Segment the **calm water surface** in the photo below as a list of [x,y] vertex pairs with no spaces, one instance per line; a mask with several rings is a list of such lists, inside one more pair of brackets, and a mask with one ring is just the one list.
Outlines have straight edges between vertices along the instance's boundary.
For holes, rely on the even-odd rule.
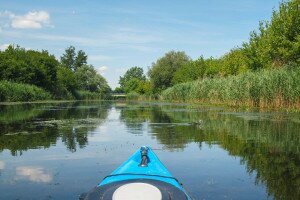
[[110,173],[142,145],[151,146],[155,152],[171,173],[181,181],[188,192],[196,199],[300,199],[300,115],[296,114],[236,111],[214,107],[208,107],[167,104],[141,103],[130,104],[111,102],[75,102],[71,103],[41,104],[31,104],[0,106],[0,199],[77,199],[80,194],[87,191],[99,183],[104,177]]

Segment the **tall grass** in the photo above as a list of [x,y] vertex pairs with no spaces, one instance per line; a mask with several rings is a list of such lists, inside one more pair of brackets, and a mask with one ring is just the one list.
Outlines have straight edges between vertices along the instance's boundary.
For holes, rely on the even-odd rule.
[[93,92],[82,90],[78,90],[77,92],[76,90],[74,95],[77,100],[99,100],[104,98],[102,94],[100,93]]
[[286,68],[271,70],[263,70],[256,72],[249,72],[235,76],[231,76],[223,78],[205,79],[176,85],[162,92],[162,99],[172,101],[189,101],[215,103],[222,103],[232,105],[241,105],[261,107],[291,108],[295,107],[300,108],[300,67],[284,67]]
[[16,83],[5,81],[0,81],[0,102],[5,102],[3,101],[10,102],[25,101],[29,101],[44,100],[51,99],[51,94],[42,89],[38,87],[33,85]]

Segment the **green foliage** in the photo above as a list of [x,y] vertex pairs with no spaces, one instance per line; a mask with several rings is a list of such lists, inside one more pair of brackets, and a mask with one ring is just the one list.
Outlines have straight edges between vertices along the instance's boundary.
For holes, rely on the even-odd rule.
[[221,73],[222,65],[222,60],[220,59],[218,59],[211,57],[210,58],[205,60],[206,67],[205,74],[204,72],[205,76],[205,77],[209,77],[212,78],[217,76],[221,74],[220,71]]
[[0,51],[0,80],[4,80],[21,83],[29,84],[33,84],[46,90],[50,92],[54,92],[56,88],[56,73],[58,62],[53,55],[49,55],[48,51],[37,52],[39,51],[28,50],[28,51],[23,48],[10,46],[4,51]]
[[0,81],[0,101],[14,102],[19,101],[31,101],[44,100],[51,99],[51,94],[47,92],[41,88],[38,87],[33,85],[14,83],[6,81]]
[[85,52],[81,50],[78,51],[76,55],[76,52],[75,47],[71,46],[66,49],[64,54],[61,57],[61,64],[65,66],[74,71],[75,71],[82,66],[87,64],[87,56]]
[[120,86],[124,91],[125,89],[125,88],[127,84],[131,79],[135,79],[143,81],[147,79],[146,78],[144,74],[143,69],[140,67],[136,67],[138,66],[134,67],[133,67],[126,71],[126,73],[122,76],[120,77],[119,82]]
[[[220,58],[199,59],[195,61],[191,61],[178,69],[175,73],[172,84],[184,83],[172,87],[164,91],[162,96],[166,99],[182,101],[189,100],[211,102],[226,102],[232,104],[251,104],[257,106],[269,106],[282,107],[297,106],[299,102],[300,91],[299,86],[299,68],[295,69],[288,69],[292,67],[286,67],[281,70],[275,70],[284,66],[299,65],[300,61],[300,0],[292,0],[280,3],[279,10],[273,12],[271,21],[260,22],[258,31],[251,32],[249,42],[243,44],[242,48],[235,48]],[[150,74],[154,87],[158,87],[157,83],[164,85],[164,72],[161,68],[155,75],[150,69]],[[201,79],[199,81],[189,82],[197,79]],[[170,84],[163,89],[173,85]],[[267,71],[271,68],[274,68],[270,71]],[[159,78],[157,82],[155,78]]]
[[74,70],[75,66],[75,60],[76,54],[75,47],[71,46],[66,49],[65,48],[65,53],[61,56],[60,60],[61,64],[67,67],[72,70]]
[[[88,90],[88,91],[101,93],[102,96],[106,96],[110,93],[110,89],[105,79],[100,75],[96,71],[92,66],[85,65],[87,62],[87,55],[80,49],[76,55],[74,47],[70,46],[62,57],[62,64],[59,63],[53,55],[51,55],[46,51],[41,51],[25,50],[24,48],[10,46],[4,51],[0,51],[0,80],[4,80],[17,83],[34,85],[41,89],[43,95],[44,90],[52,94],[53,97],[57,99],[72,99],[76,98],[75,90]],[[6,101],[13,101],[14,98],[17,101],[37,100],[44,99],[41,97],[19,97],[26,94],[18,94],[19,90],[12,90],[11,93],[16,93],[16,95],[11,94],[5,96],[12,96]],[[4,101],[2,98],[0,101]]]
[[232,49],[229,53],[224,55],[222,58],[221,74],[226,76],[227,75],[236,75],[248,71],[247,58],[245,55],[244,50],[240,48],[236,48],[238,49]]
[[97,72],[92,65],[84,65],[77,69],[76,73],[75,71],[75,76],[78,84],[78,88],[81,90],[86,90],[91,92],[95,92],[104,93],[110,92],[110,89],[105,79],[99,74]]
[[151,85],[150,81],[145,80],[141,80],[134,78],[130,80],[129,80],[127,84],[125,86],[125,93],[128,93],[135,92],[141,95],[143,94],[150,95],[151,93]]
[[84,90],[76,90],[74,96],[75,94],[76,99],[81,100],[97,100],[97,99],[99,100],[104,98],[103,94],[94,92],[92,92]]
[[140,94],[148,95],[148,96],[152,94],[151,85],[150,81],[146,80],[147,81],[141,81],[138,88],[137,87],[137,92]]
[[113,91],[113,93],[124,93],[124,90],[120,87],[116,87]]
[[142,81],[136,78],[133,78],[129,80],[125,85],[124,89],[125,93],[129,93],[133,91],[138,92],[138,89]]
[[187,82],[199,79],[204,77],[207,66],[203,57],[201,56],[200,58],[194,61],[190,61],[177,70],[174,75],[173,82],[174,85],[180,83]]
[[249,72],[235,76],[230,76],[226,78],[216,78],[212,79],[206,78],[202,80],[179,84],[165,90],[162,94],[163,99],[167,100],[184,101],[202,101],[214,103],[223,103],[247,105],[251,105],[265,107],[292,107],[297,105],[300,101],[300,67],[292,68],[294,67],[285,67],[287,68],[272,70],[262,70],[258,72]]
[[300,9],[299,11],[300,4],[300,0],[290,0],[292,1],[282,2],[280,5],[278,11],[273,11],[272,17],[270,22],[260,22],[258,33],[257,31],[252,32],[250,36],[250,41],[244,45],[245,55],[247,56],[249,68],[254,70],[262,68],[280,67],[286,64],[293,63],[300,64]]
[[75,71],[82,66],[87,64],[87,59],[88,57],[84,51],[80,50],[77,53],[77,55],[74,62],[74,71]]
[[152,66],[149,71],[150,80],[152,84],[152,88],[154,93],[160,92],[161,91],[173,85],[174,83],[173,79],[176,72],[178,70],[190,61],[191,59],[182,51],[174,52],[176,51],[171,51],[167,53],[163,56],[164,57],[158,59],[155,63],[152,64]]
[[63,66],[59,66],[57,71],[57,75],[58,87],[56,92],[56,96],[61,98],[68,99],[72,98],[72,95],[77,87],[77,83],[75,75],[72,70],[68,68]]
[[136,92],[133,91],[131,92],[126,95],[126,99],[129,100],[138,100],[140,95]]

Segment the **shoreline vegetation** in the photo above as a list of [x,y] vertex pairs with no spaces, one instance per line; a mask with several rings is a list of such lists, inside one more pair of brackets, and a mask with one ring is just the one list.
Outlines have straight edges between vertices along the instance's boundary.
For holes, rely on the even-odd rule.
[[300,109],[300,67],[286,67],[281,69],[267,70],[263,70],[256,72],[249,72],[235,76],[230,76],[225,78],[211,79],[208,78],[176,85],[163,91],[161,95],[161,99],[167,101],[200,103],[223,104],[231,106],[244,106],[248,107],[271,108]]
[[249,42],[245,42],[239,47],[235,47],[223,56],[206,58],[202,56],[193,60],[183,51],[170,51],[150,65],[148,72],[144,73],[143,68],[136,66],[130,68],[119,80],[120,87],[111,90],[104,77],[100,75],[93,66],[87,64],[88,55],[82,50],[76,51],[73,46],[68,47],[59,60],[45,50],[41,51],[26,50],[19,47],[10,46],[4,51],[0,51],[0,102],[58,100],[95,100],[114,99],[113,94],[126,94],[126,100],[147,100],[209,104],[247,107],[268,108],[283,110],[300,110],[300,0],[289,0],[279,3],[279,9],[273,11],[270,21],[261,21],[257,30],[250,32]]
[[[250,32],[249,42],[244,42],[240,47],[236,47],[232,49],[224,55],[218,58],[211,57],[205,59],[202,55],[197,59],[193,60],[182,51],[170,51],[156,61],[152,65],[147,73],[148,79],[143,74],[142,68],[133,67],[126,72],[119,82],[121,87],[116,89],[124,91],[127,95],[129,100],[141,100],[154,99],[162,101],[177,102],[195,103],[243,107],[252,107],[262,109],[295,110],[300,110],[300,0],[281,1],[278,10],[273,10],[271,21],[261,21],[257,30]],[[149,87],[140,87],[140,85],[149,85]]]
[[0,50],[0,102],[11,102],[51,100],[81,100],[104,99],[109,98],[111,91],[105,78],[97,72],[93,65],[87,65],[87,56],[84,51],[80,50],[76,52],[75,48],[71,46],[66,49],[64,54],[60,58],[60,60],[56,59],[54,55],[49,54],[46,50],[39,51],[31,50],[27,50],[18,46],[11,45],[3,51]]

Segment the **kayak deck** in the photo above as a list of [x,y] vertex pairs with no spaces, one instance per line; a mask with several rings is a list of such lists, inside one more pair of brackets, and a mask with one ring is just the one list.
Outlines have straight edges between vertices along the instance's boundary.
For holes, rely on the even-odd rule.
[[143,147],[148,149],[147,155],[148,157],[148,166],[146,167],[141,167],[139,166],[141,162],[141,150],[136,151],[132,156],[115,170],[100,183],[99,186],[113,182],[124,180],[136,179],[137,178],[146,179],[150,179],[162,181],[169,183],[181,189],[182,187],[161,162],[159,159],[152,150],[152,149],[148,147]]
[[85,200],[92,200],[96,199],[111,200],[136,200],[141,199],[145,200],[149,199],[154,200],[189,200],[191,199],[187,194],[179,182],[171,174],[161,162],[152,150],[151,148],[145,146],[135,152],[132,156],[109,175],[103,179],[103,181],[96,187],[86,194],[81,196],[80,199]]

